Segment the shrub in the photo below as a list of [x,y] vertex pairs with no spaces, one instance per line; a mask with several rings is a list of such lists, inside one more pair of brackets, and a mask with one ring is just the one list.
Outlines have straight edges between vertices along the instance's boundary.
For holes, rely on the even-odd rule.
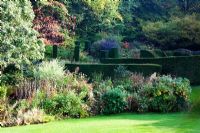
[[[45,97],[42,97],[47,99],[47,103],[49,103],[52,107],[53,101],[60,102],[62,98],[66,101],[63,102],[66,102],[71,98],[70,100],[75,100],[73,99],[77,98],[77,102],[80,102],[84,104],[84,106],[89,106],[93,104],[94,99],[92,89],[93,91],[92,85],[88,83],[88,80],[84,74],[78,74],[78,69],[76,69],[76,71],[72,73],[68,71],[65,72],[63,66],[59,64],[58,60],[54,60],[50,62],[45,62],[39,66],[38,70],[35,70],[35,77],[39,79],[38,82],[39,82],[41,91],[44,92]],[[63,107],[62,106],[60,113],[61,111],[61,113],[59,114],[55,112],[48,112],[58,115],[62,116],[69,115],[64,112],[61,115]],[[80,112],[80,117],[84,117],[84,112]],[[74,116],[73,116],[72,112],[68,112],[71,117],[76,117]],[[73,96],[71,91],[73,91]],[[75,111],[76,115],[79,115],[76,113]],[[42,98],[41,101],[43,101]],[[71,95],[68,94],[70,93]]]
[[176,97],[176,103],[177,105],[175,107],[175,111],[183,111],[188,110],[188,108],[190,104],[190,100],[191,90],[190,81],[188,79],[184,78],[176,78],[172,84],[174,85],[174,93],[176,94],[174,94]]
[[94,58],[91,56],[87,54],[89,53],[85,52],[80,52],[80,60],[78,61],[82,62],[86,62],[84,63],[89,62],[95,62]]
[[39,67],[34,70],[34,75],[37,80],[41,83],[42,83],[41,89],[42,89],[46,90],[47,95],[51,95],[52,91],[57,91],[58,89],[59,88],[63,86],[64,84],[65,73],[64,68],[61,63],[56,60],[52,60],[54,61],[47,62],[43,62],[43,63],[39,65]]
[[44,108],[45,112],[49,114],[58,116],[59,117],[83,117],[88,116],[87,108],[85,108],[86,106],[87,105],[83,105],[80,97],[78,96],[73,92],[69,92],[68,94],[62,95],[62,94],[54,96],[54,97],[46,99],[43,101],[42,106]]
[[132,73],[126,69],[127,68],[123,66],[119,66],[115,69],[114,70],[115,74],[114,72],[114,77],[115,79],[120,78],[121,79],[125,78],[130,77]]
[[115,69],[114,70],[114,79],[113,81],[115,86],[121,86],[119,85],[124,86],[122,87],[126,90],[130,90],[131,87],[132,89],[132,83],[130,78],[132,75],[132,73],[125,68],[127,67],[121,66],[120,66]]
[[112,80],[110,78],[105,80],[103,78],[103,74],[101,73],[94,73],[92,77],[93,87],[94,99],[95,97],[94,103],[91,110],[93,114],[100,114],[102,109],[102,102],[101,98],[104,93],[109,90],[113,88],[114,85],[113,84]]
[[103,78],[99,81],[101,82],[95,81],[93,81],[94,88],[94,92],[95,92],[99,93],[98,92],[102,93],[111,89],[111,87],[112,89],[114,85],[113,84],[112,80],[110,79],[103,80]]
[[5,100],[6,98],[7,91],[7,87],[5,86],[0,86],[0,100]]
[[6,101],[7,87],[5,86],[0,86],[0,121],[3,121],[4,119],[4,117],[6,109],[6,103],[7,105]]
[[116,41],[113,39],[109,39],[111,38],[103,40],[100,42],[100,50],[111,50],[113,48],[118,48],[119,46],[117,42],[118,41]]
[[[156,86],[156,87],[154,91],[156,92],[153,93],[154,97],[150,103],[149,109],[150,111],[159,112],[170,112],[174,111],[175,106],[177,106],[176,103],[176,98],[174,94],[173,96],[173,90],[172,90],[167,86],[163,86],[160,85]],[[159,87],[163,87],[164,88],[159,88]]]
[[122,91],[120,87],[116,87],[116,88],[111,89],[107,91],[103,94],[101,98],[102,100],[102,113],[105,114],[113,114],[122,112],[126,109],[127,103],[125,99],[126,99],[126,94]]
[[90,52],[92,56],[96,57],[100,57],[100,51],[102,51],[102,50],[110,52],[112,50],[110,49],[117,48],[118,50],[119,46],[118,42],[114,39],[110,38],[105,38],[107,39],[103,39],[99,41],[93,43],[90,48]]
[[7,73],[3,74],[0,78],[0,85],[17,85],[23,80],[23,76],[22,73],[18,72],[13,72],[15,73]]
[[54,118],[50,116],[47,116],[43,111],[43,110],[35,108],[33,108],[25,112],[23,110],[19,110],[17,114],[17,121],[16,119],[17,125],[24,125],[35,124],[42,123],[46,123],[53,120]]
[[93,100],[94,100],[93,97],[93,89],[92,84],[88,83],[88,78],[87,80],[86,75],[80,73],[78,74],[77,72],[73,73],[71,73],[68,71],[65,76],[64,81],[64,86],[57,92],[60,93],[67,94],[69,90],[70,91],[74,91],[77,95],[77,96],[81,98],[81,100],[82,100],[88,104],[92,104]]
[[144,79],[140,80],[142,81],[139,85],[138,90],[133,90],[130,94],[130,91],[127,99],[129,112],[130,111],[145,112],[149,111],[154,112],[170,112],[185,111],[189,109],[190,101],[190,97],[191,89],[189,80],[182,78],[173,78],[170,76],[156,76],[154,73],[148,80],[144,81]]
[[24,110],[19,110],[15,113],[18,115],[11,114],[12,116],[5,120],[0,123],[1,126],[3,127],[7,127],[19,125],[26,125],[33,124],[46,123],[50,121],[54,120],[54,117],[46,115],[43,111],[43,110],[36,108],[32,108],[34,109]]
[[63,79],[64,77],[65,72],[64,70],[64,66],[61,66],[63,65],[59,62],[57,61],[59,60],[55,60],[48,62],[44,62],[38,67],[38,71],[37,69],[34,71],[35,77],[41,79],[39,80],[55,81],[59,81]]
[[141,90],[142,87],[144,87],[142,86],[148,82],[146,81],[144,76],[142,74],[138,73],[135,73],[131,75],[130,80],[131,78],[131,84],[132,82],[131,87],[131,89],[130,87],[128,91],[131,93],[132,91],[132,93],[135,92],[139,92],[137,91]]
[[144,98],[142,96],[138,95],[138,93],[143,87],[147,82],[143,76],[142,74],[132,73],[126,70],[122,67],[123,68],[118,68],[117,72],[118,74],[115,79],[114,77],[114,85],[117,86],[122,86],[121,90],[122,89],[128,93],[127,101],[128,105],[127,107],[129,111],[133,111],[144,112],[147,110],[148,110],[148,105]]
[[137,112],[141,113],[145,113],[145,112],[149,111],[149,99],[145,97],[141,96],[137,97],[135,97],[135,98],[138,103],[138,105]]
[[140,50],[136,49],[121,49],[120,54],[122,57],[123,58],[130,58],[139,59],[140,57]]
[[166,112],[183,111],[187,110],[189,106],[190,101],[189,96],[190,98],[191,89],[189,80],[181,78],[173,78],[170,76],[163,76],[159,77],[156,77],[152,83],[153,84],[148,84],[144,86],[144,89],[140,92],[144,97],[148,98],[149,102],[148,108],[150,111],[159,112]]
[[138,102],[136,98],[131,95],[130,94],[127,98],[127,106],[128,110],[132,112],[133,110],[133,112],[137,112],[138,104]]

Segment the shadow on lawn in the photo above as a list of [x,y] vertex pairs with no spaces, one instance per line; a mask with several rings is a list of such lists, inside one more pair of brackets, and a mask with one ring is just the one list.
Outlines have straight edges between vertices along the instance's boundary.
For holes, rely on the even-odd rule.
[[100,116],[100,120],[108,120],[106,119],[113,120],[131,120],[140,122],[144,122],[143,124],[133,125],[135,126],[139,127],[137,128],[152,127],[162,130],[163,129],[168,129],[176,133],[200,133],[200,117],[199,115],[195,115],[183,113],[162,114],[155,114],[151,113],[153,114],[130,114],[112,115],[108,117],[106,116]]
[[140,127],[147,127],[152,126],[156,128],[161,130],[164,129],[170,129],[174,131],[172,132],[179,133],[199,133],[200,131],[200,119],[198,118],[184,118],[180,119],[168,119],[160,120],[157,122],[152,123],[148,124],[142,124],[137,126]]
[[[152,116],[148,115],[138,118],[140,117],[135,117],[131,120],[146,120],[153,121],[155,122],[150,123],[137,125],[137,127],[145,127],[152,126],[159,129],[171,129],[176,133],[181,133],[185,132],[190,133],[200,133],[200,115],[190,114],[162,114],[164,115],[156,114],[152,114]],[[154,121],[155,119],[156,121]]]

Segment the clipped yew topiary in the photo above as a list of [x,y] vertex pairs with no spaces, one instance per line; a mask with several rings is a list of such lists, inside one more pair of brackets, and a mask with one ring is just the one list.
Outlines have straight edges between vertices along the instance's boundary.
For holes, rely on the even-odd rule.
[[80,57],[80,42],[76,42],[75,48],[74,51],[74,59],[75,61],[79,61]]

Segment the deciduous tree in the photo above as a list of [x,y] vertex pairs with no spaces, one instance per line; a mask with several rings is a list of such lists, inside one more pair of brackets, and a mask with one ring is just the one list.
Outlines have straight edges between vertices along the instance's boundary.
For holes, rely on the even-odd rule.
[[44,57],[44,45],[42,41],[37,38],[38,34],[32,27],[33,27],[32,20],[33,22],[34,17],[34,13],[32,8],[31,3],[29,0],[1,0],[0,3],[0,64],[1,68],[3,68],[10,64],[14,64],[18,67],[22,66],[24,64],[29,64],[33,61],[41,59]]

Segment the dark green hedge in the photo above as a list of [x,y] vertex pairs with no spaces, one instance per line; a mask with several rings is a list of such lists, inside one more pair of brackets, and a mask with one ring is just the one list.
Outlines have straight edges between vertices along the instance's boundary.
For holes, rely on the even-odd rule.
[[117,48],[112,48],[109,52],[109,57],[112,58],[119,58],[119,49]]
[[163,51],[159,49],[155,49],[154,52],[155,53],[157,57],[167,57],[167,54]]
[[170,74],[174,76],[179,76],[188,78],[191,82],[193,84],[200,84],[200,56],[182,56],[180,57],[167,57],[161,58],[143,59],[102,59],[101,61],[102,63],[111,64],[131,64],[135,63],[142,64],[150,64],[148,63],[154,64],[158,64],[162,66],[162,74]]
[[156,50],[140,50],[140,58],[156,58],[163,57],[167,57],[167,54],[163,51],[159,49],[154,49]]
[[143,58],[155,58],[156,56],[153,50],[140,50],[140,57]]
[[153,74],[155,72],[156,72],[160,73],[162,69],[163,68],[159,65],[153,64],[120,64],[120,65],[118,64],[66,64],[66,69],[71,70],[69,71],[73,71],[78,67],[79,67],[79,71],[89,76],[91,76],[91,74],[96,72],[97,73],[103,73],[105,77],[106,76],[112,77],[114,74],[114,69],[116,69],[119,65],[126,67],[129,71],[134,72],[142,73],[147,76]]
[[167,56],[167,57],[174,56],[174,52],[172,51],[165,51],[165,52]]

